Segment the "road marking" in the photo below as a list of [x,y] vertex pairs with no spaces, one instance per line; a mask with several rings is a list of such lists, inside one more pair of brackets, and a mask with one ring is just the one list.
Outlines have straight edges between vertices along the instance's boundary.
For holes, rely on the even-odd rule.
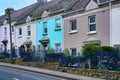
[[14,80],[18,80],[20,79],[14,78],[12,79]]

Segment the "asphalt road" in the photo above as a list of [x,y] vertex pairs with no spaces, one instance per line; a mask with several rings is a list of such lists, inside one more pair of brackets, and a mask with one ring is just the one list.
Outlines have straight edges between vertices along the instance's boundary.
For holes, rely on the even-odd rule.
[[15,69],[8,68],[0,67],[0,80],[62,80],[59,78],[54,77],[41,74],[29,72]]

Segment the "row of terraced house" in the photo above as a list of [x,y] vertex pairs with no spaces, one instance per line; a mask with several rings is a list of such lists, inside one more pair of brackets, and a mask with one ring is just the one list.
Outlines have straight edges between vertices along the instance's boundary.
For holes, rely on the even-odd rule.
[[[118,0],[53,0],[48,2],[47,0],[38,0],[36,1],[38,2],[18,10],[16,10],[11,13],[11,17],[12,45],[15,49],[17,49],[21,47],[23,48],[24,47],[25,49],[30,48],[34,50],[43,50],[48,49],[48,47],[58,51],[58,52],[63,50],[66,48],[70,49],[69,50],[71,55],[78,55],[78,52],[81,52],[83,46],[87,44],[95,44],[101,46],[112,46],[120,48],[120,1]],[[10,51],[10,31],[8,17],[5,13],[5,15],[0,16],[0,52],[4,51],[5,50],[5,46],[4,42],[6,42],[6,48],[9,53]]]

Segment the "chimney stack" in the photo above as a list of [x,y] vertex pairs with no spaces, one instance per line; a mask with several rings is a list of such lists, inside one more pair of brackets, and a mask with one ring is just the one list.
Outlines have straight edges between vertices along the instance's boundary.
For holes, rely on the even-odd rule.
[[47,0],[37,0],[37,4],[38,3],[42,4],[47,3]]

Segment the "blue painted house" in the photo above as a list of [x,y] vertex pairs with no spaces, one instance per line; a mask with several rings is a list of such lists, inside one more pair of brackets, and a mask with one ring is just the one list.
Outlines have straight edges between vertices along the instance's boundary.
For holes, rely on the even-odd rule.
[[40,47],[46,48],[47,47],[48,48],[49,47],[57,51],[60,51],[58,50],[62,49],[63,45],[63,21],[62,16],[56,16],[42,20],[38,20],[36,24],[36,44],[42,46]]
[[48,48],[54,49],[57,52],[59,52],[64,49],[63,46],[63,21],[62,14],[66,12],[65,11],[69,10],[72,6],[73,5],[75,4],[77,0],[52,0],[52,1],[42,4],[31,14],[34,17],[36,17],[36,47],[37,45],[38,49],[43,50],[48,50]]

